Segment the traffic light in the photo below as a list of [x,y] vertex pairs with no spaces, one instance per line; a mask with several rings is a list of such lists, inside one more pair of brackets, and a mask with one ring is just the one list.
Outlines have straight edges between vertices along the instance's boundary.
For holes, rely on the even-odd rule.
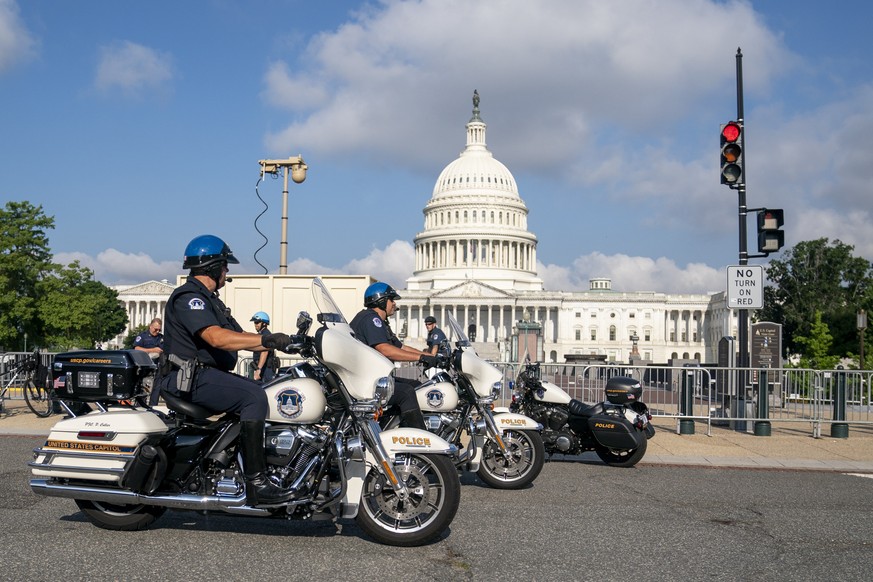
[[784,223],[783,209],[761,209],[757,214],[758,246],[759,252],[770,254],[777,251],[784,245],[784,232],[780,230]]
[[731,186],[741,183],[743,180],[743,126],[735,120],[721,126],[720,140],[721,144],[721,183]]

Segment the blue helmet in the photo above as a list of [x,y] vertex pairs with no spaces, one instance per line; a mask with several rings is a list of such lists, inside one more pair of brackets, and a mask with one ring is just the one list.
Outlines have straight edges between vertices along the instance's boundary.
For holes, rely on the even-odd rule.
[[401,299],[400,295],[389,285],[383,282],[372,283],[365,291],[364,298],[364,305],[369,308],[376,307],[384,309],[389,299]]
[[260,311],[255,313],[252,317],[250,321],[257,323],[262,322],[268,324],[270,323],[270,317],[266,312]]
[[183,269],[189,269],[209,266],[221,262],[226,262],[232,264],[238,264],[239,262],[233,254],[231,250],[223,240],[213,235],[200,235],[192,240],[185,249]]

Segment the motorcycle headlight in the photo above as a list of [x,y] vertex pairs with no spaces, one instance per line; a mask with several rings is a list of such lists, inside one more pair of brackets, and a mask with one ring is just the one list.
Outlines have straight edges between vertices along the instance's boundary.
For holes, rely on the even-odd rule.
[[394,376],[387,376],[377,379],[375,387],[375,398],[381,407],[385,407],[394,393]]

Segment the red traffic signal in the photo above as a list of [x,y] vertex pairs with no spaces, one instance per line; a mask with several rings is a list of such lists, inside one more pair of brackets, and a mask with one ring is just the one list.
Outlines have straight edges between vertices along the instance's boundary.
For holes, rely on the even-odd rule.
[[731,186],[741,183],[743,175],[743,147],[742,142],[743,126],[738,122],[732,121],[721,126],[720,140],[721,144],[721,183]]

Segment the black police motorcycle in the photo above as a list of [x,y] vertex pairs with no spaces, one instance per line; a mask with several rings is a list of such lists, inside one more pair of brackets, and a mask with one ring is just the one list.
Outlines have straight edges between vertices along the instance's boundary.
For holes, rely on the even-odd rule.
[[539,363],[527,363],[522,369],[515,384],[510,410],[526,415],[545,426],[542,435],[546,451],[549,455],[560,454],[577,455],[587,451],[594,451],[605,464],[617,467],[632,467],[642,459],[647,449],[647,442],[655,433],[648,407],[641,401],[642,387],[639,381],[623,376],[615,376],[608,379],[605,388],[606,400],[595,404],[589,405],[572,398],[558,386],[541,378]]

